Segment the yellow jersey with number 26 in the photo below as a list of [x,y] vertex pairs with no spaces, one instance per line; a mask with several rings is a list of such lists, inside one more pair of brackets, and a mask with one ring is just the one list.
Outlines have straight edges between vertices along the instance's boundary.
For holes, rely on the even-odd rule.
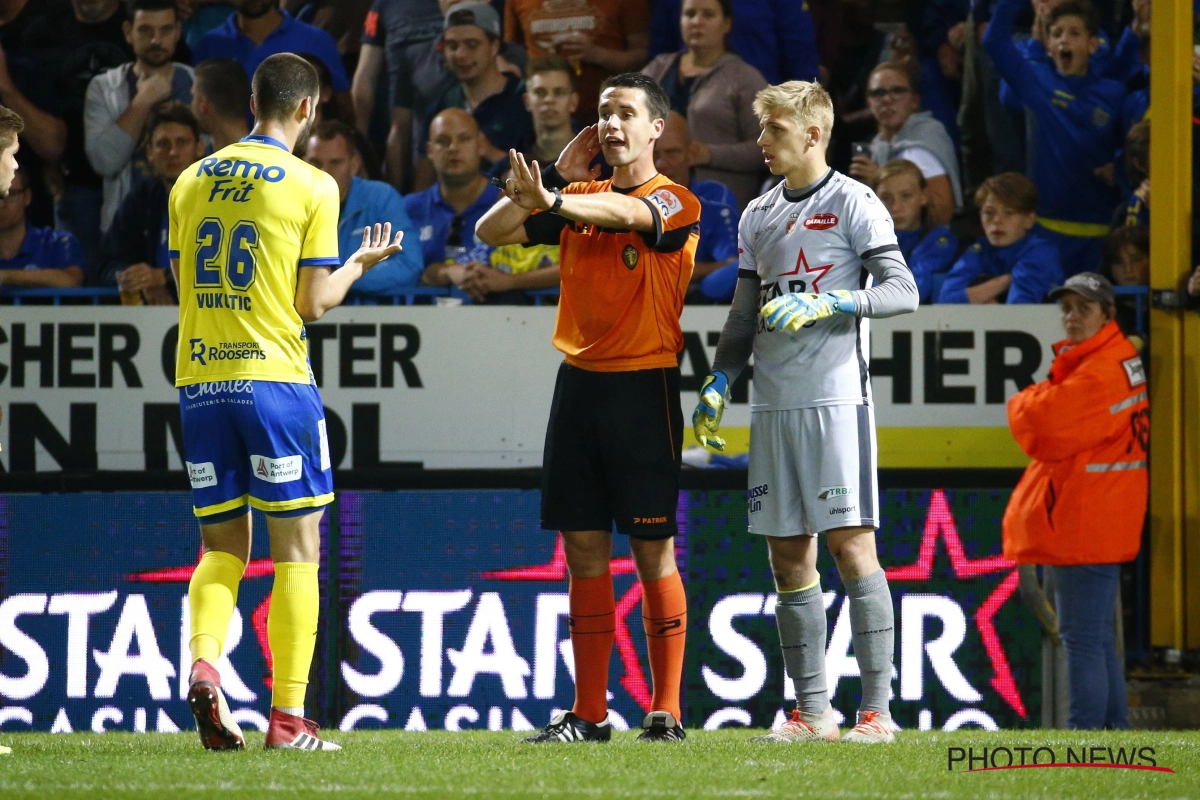
[[281,141],[254,134],[193,164],[180,175],[171,192],[169,204],[169,253],[179,264],[180,319],[176,371],[176,387],[204,382],[246,379],[311,384],[303,322],[294,307],[299,268],[338,267],[339,190],[333,178],[292,155]]

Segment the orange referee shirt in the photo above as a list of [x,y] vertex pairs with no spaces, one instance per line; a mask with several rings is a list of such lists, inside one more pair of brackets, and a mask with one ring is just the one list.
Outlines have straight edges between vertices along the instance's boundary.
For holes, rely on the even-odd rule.
[[563,194],[582,194],[614,191],[642,199],[655,217],[654,232],[608,229],[566,219],[556,214],[541,213],[531,216],[524,226],[531,244],[560,244],[561,290],[553,345],[565,354],[567,364],[591,371],[614,372],[677,366],[683,343],[679,320],[686,292],[694,270],[701,202],[688,190],[660,174],[633,189],[613,188],[611,180],[569,184]]

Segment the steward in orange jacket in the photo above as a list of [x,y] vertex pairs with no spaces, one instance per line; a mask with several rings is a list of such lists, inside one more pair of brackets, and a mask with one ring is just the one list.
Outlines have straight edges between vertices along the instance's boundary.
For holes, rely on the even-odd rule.
[[1075,345],[1068,339],[1053,345],[1056,356],[1047,380],[1024,389],[1008,401],[1008,418],[1012,433],[1023,451],[1033,460],[1010,499],[1003,521],[1003,553],[1017,563],[1061,565],[1107,564],[1131,561],[1138,553],[1148,500],[1147,448],[1150,436],[1146,379],[1142,361],[1115,321],[1109,321],[1097,333]]

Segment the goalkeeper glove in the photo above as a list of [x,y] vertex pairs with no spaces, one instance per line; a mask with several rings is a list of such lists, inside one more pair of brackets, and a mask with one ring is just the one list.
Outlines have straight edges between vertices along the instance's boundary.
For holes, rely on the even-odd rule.
[[765,304],[759,313],[766,319],[768,328],[772,330],[781,330],[796,331],[808,324],[830,317],[837,313],[854,314],[855,304],[852,294],[845,290],[834,290],[820,294],[804,293],[791,293],[782,295]]
[[713,372],[707,376],[700,391],[700,401],[694,411],[692,421],[695,436],[702,446],[709,446],[723,452],[726,442],[715,434],[719,428],[725,405],[729,398],[728,379],[723,372]]

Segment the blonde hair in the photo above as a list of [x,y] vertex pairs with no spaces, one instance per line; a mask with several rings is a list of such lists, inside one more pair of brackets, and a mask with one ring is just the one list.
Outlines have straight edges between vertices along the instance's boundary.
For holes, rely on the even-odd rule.
[[766,87],[757,93],[753,102],[753,110],[758,119],[774,111],[785,111],[802,129],[815,125],[820,129],[823,142],[828,144],[834,121],[833,105],[829,94],[819,83],[802,81],[789,81],[778,85]]
[[927,181],[920,169],[915,163],[905,159],[894,159],[887,162],[880,168],[876,183],[878,187],[884,180],[894,177],[906,175],[914,178],[917,182],[920,189],[927,189]]

